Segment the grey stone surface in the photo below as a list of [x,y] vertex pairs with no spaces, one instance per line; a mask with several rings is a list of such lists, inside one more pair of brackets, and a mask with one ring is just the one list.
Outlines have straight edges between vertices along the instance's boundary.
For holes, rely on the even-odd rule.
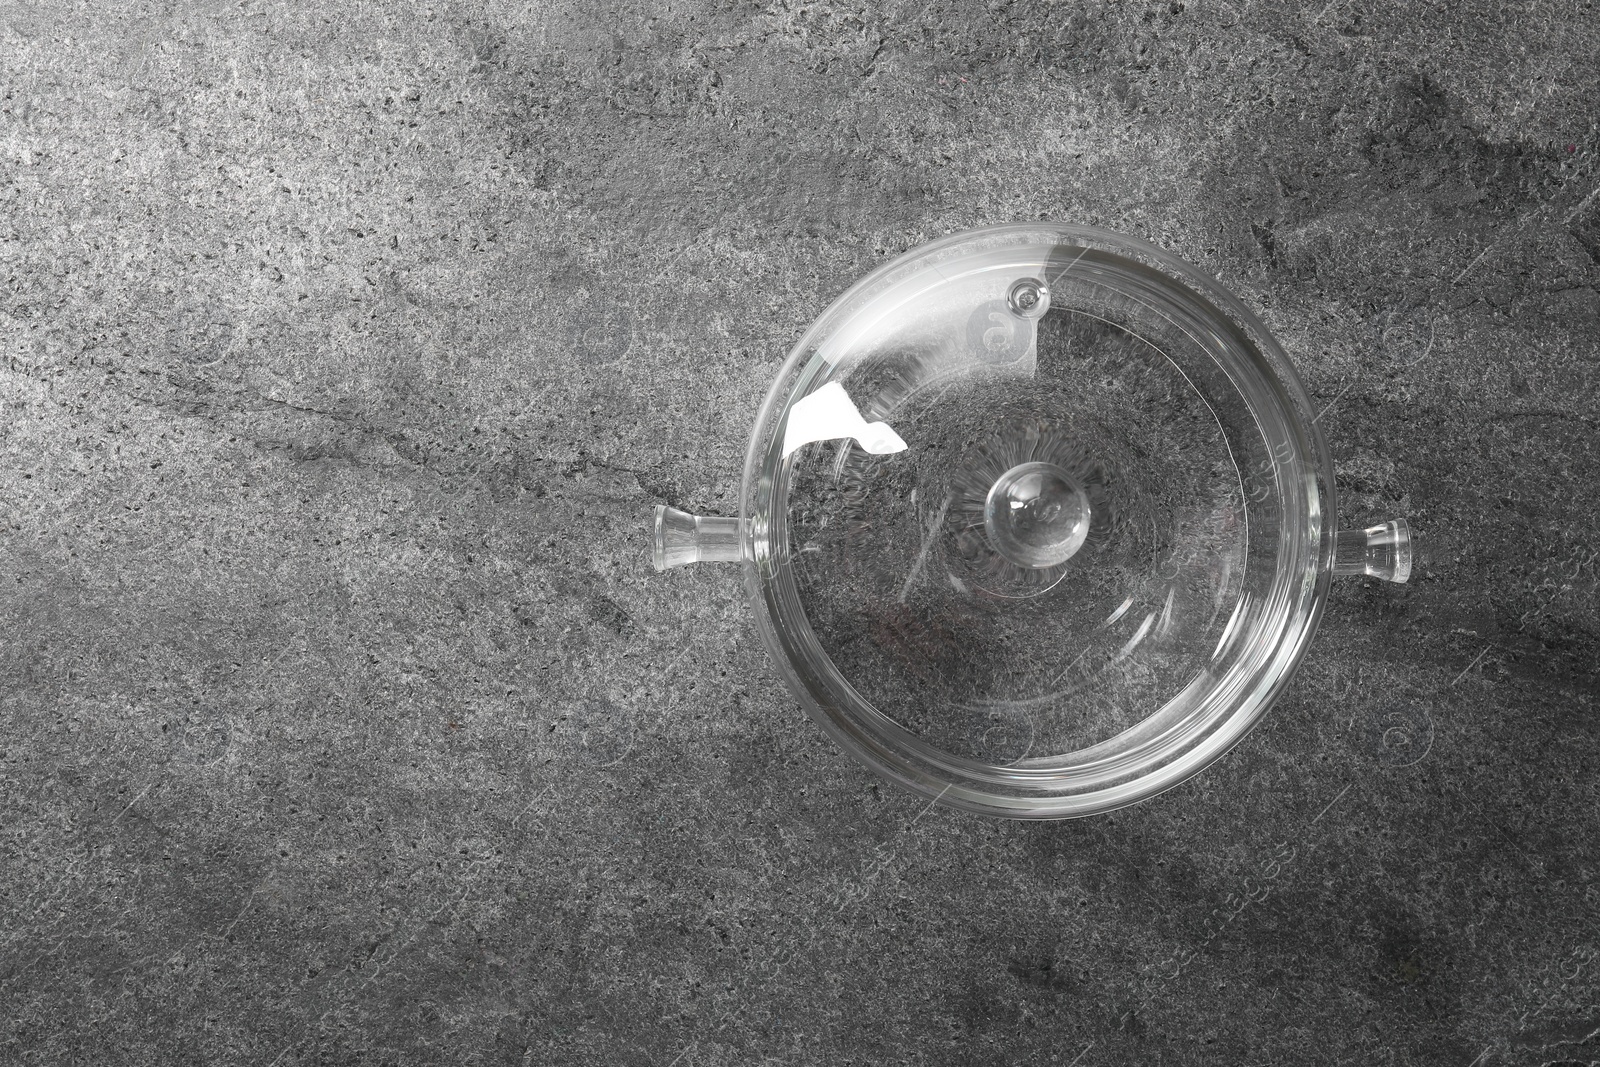
[[[1472,4],[737,4],[11,3],[0,12],[0,1060],[19,1063],[540,1064],[962,1063],[1515,1064],[1600,1060],[1596,757],[1596,329],[1600,322],[1600,17],[1592,3]],[[1155,802],[1090,822],[1009,825],[945,811],[882,787],[832,748],[779,686],[726,567],[650,573],[645,530],[651,504],[732,509],[744,434],[786,347],[836,293],[886,257],[958,228],[1036,217],[1083,221],[1144,235],[1220,276],[1277,331],[1327,410],[1346,520],[1409,515],[1425,553],[1410,587],[1341,583],[1302,676],[1268,723],[1218,766]]]

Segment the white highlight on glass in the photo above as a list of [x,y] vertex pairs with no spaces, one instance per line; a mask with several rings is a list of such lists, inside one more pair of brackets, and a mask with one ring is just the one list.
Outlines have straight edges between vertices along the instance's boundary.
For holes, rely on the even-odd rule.
[[868,453],[879,455],[893,454],[908,449],[906,443],[884,422],[867,422],[840,383],[830,382],[794,403],[789,411],[784,438],[783,455],[787,457],[805,444],[852,437]]

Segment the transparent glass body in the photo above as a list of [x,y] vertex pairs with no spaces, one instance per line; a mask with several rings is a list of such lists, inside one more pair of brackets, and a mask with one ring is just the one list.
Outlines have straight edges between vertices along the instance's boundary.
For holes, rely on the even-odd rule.
[[1307,396],[1286,356],[1261,324],[1216,281],[1143,241],[1081,226],[1030,224],[963,233],[913,251],[875,271],[838,299],[800,338],[758,414],[747,454],[739,517],[701,517],[658,506],[654,531],[657,568],[698,561],[739,562],[762,634],[793,693],[843,749],[889,780],[949,805],[1010,818],[1061,818],[1099,813],[1147,798],[1185,779],[1221,756],[1259,721],[1288,683],[1314,632],[1332,575],[1349,573],[1405,582],[1410,570],[1410,534],[1402,519],[1335,535],[1331,464]]

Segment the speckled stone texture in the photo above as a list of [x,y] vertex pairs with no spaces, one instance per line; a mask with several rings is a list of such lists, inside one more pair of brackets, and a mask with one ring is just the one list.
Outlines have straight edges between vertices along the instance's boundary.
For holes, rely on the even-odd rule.
[[[1600,324],[1600,12],[1593,4],[1185,3],[488,4],[11,3],[0,22],[0,1062],[34,1064],[1364,1064],[1524,1065],[1600,1061],[1600,888],[1597,884],[1597,328]],[[1156,801],[1087,822],[1011,825],[948,811],[882,786],[828,744],[782,687],[748,618],[735,568],[649,569],[650,505],[732,510],[745,434],[785,350],[832,297],[885,258],[959,228],[1042,217],[1108,226],[1154,240],[1223,279],[1278,333],[1325,411],[1346,522],[1409,516],[1423,553],[1411,586],[1342,581],[1302,674],[1267,724],[1220,764]]]

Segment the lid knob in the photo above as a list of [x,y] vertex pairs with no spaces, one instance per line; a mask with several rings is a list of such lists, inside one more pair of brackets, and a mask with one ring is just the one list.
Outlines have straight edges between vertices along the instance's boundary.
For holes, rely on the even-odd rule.
[[988,495],[985,510],[985,529],[994,550],[1016,566],[1036,569],[1056,566],[1073,556],[1087,540],[1091,523],[1091,509],[1087,493],[1068,471],[1052,462],[1034,461],[1015,465],[996,480]]

